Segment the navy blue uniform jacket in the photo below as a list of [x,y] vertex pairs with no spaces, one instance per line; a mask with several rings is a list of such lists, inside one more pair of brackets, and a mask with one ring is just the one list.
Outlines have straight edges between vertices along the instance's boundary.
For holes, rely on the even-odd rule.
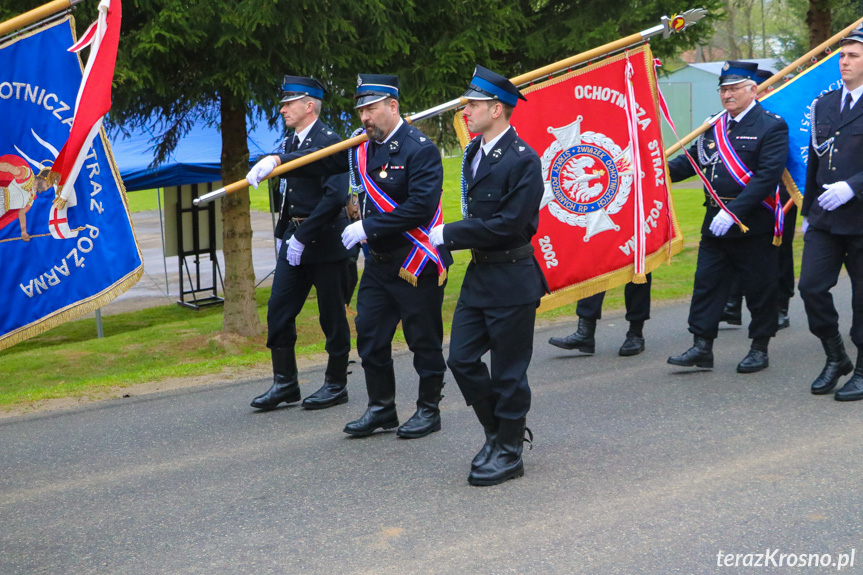
[[[468,214],[463,220],[445,224],[444,229],[444,246],[451,250],[472,248],[485,252],[495,252],[523,246],[530,243],[537,230],[540,204],[544,189],[540,160],[535,151],[510,128],[479,166],[475,178],[471,174],[471,162],[480,148],[481,138],[476,138],[466,149],[464,166],[467,189]],[[538,301],[549,289],[535,256],[513,262],[487,263],[471,262],[467,268],[459,300],[470,307],[497,307],[519,305]]]
[[[282,178],[285,182],[285,194],[274,236],[287,241],[294,235],[305,246],[301,260],[302,264],[331,262],[347,258],[348,254],[341,241],[341,234],[348,223],[345,207],[349,193],[348,177],[343,174],[302,177],[291,171]],[[316,120],[300,147],[303,150],[325,147],[340,142],[340,137],[320,120]],[[305,218],[297,225],[292,218]]]
[[[819,157],[810,143],[805,191],[801,214],[807,218],[810,226],[840,235],[863,235],[863,105],[858,101],[844,120],[840,120],[840,105],[842,89],[826,93],[815,101],[815,122],[814,127],[817,144],[821,144],[830,138],[834,138],[832,149]],[[846,180],[856,196],[833,211],[824,211],[816,200],[824,191],[822,185]]]
[[[700,136],[696,144],[690,148],[690,155],[701,164],[702,170],[720,197],[733,199],[723,200],[727,208],[750,230],[745,234],[734,224],[722,238],[731,239],[763,234],[772,234],[774,229],[774,214],[760,203],[775,192],[786,165],[788,150],[788,130],[786,122],[780,116],[766,111],[758,102],[730,132],[729,137],[733,148],[741,160],[754,174],[745,188],[739,185],[720,161],[714,165],[703,162],[704,158],[699,158],[699,145],[709,159],[717,152],[712,128]],[[694,176],[696,172],[687,158],[682,154],[668,163],[671,180],[675,182]],[[706,210],[701,232],[703,236],[715,237],[709,230],[710,223],[720,210],[719,205],[712,205],[712,200],[705,190]]]
[[[372,202],[362,194],[360,198],[363,225],[369,247],[377,253],[387,253],[408,250],[413,244],[401,233],[430,223],[439,205],[442,191],[443,171],[440,153],[430,138],[405,121],[386,144],[380,145],[370,142],[366,171],[374,182],[399,205],[390,213],[379,212]],[[349,152],[345,150],[300,168],[296,171],[302,175],[322,175],[348,172],[349,166]],[[304,149],[280,156],[283,162],[298,158],[314,150]],[[441,249],[445,267],[453,262],[447,251]],[[423,273],[429,273],[435,266],[429,263]]]

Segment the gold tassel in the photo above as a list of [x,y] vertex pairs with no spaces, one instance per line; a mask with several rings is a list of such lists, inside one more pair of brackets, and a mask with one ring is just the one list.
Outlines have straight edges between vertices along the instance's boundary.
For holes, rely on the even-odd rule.
[[738,224],[739,226],[739,227],[743,233],[747,233],[749,230],[750,229],[746,226],[745,226],[742,222]]
[[402,267],[399,272],[399,277],[410,283],[412,286],[417,287],[417,277],[413,275],[404,268]]
[[636,284],[645,284],[647,283],[646,274],[634,274],[631,283]]
[[441,286],[446,282],[448,275],[448,271],[445,267],[439,276],[438,285]]
[[781,246],[782,244],[782,237],[780,236],[774,236],[773,238],[773,242],[772,242],[774,246]]

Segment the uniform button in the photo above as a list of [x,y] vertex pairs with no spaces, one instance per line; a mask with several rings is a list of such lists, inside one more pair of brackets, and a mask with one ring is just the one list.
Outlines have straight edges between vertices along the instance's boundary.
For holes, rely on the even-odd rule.
[[294,205],[290,205],[290,209],[294,209],[295,206]]
[[836,136],[840,135],[840,133],[838,130],[836,133],[835,131],[835,135],[838,135]]
[[292,189],[288,189],[288,192],[292,192],[293,190]]
[[836,171],[836,167],[832,167],[831,169],[832,171]]
[[833,152],[836,153],[840,152],[839,151],[839,150],[834,148]]

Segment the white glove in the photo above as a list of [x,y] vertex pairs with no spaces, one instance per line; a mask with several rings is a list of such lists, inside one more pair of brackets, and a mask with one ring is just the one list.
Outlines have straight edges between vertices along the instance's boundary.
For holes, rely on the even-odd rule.
[[276,248],[277,256],[278,258],[278,254],[280,254],[283,241],[282,239],[276,238]]
[[275,167],[279,165],[277,157],[271,155],[265,157],[254,165],[251,170],[247,173],[246,178],[247,182],[254,188],[257,189],[260,182],[265,179],[272,172]]
[[708,229],[717,237],[725,235],[734,223],[734,219],[729,214],[723,210],[718,213],[713,219]]
[[808,229],[809,225],[808,219],[807,217],[803,217],[802,224],[802,233],[805,235]]
[[341,236],[343,245],[348,249],[352,248],[353,246],[368,238],[363,228],[362,221],[357,221],[347,226],[343,231]]
[[305,246],[300,241],[296,239],[296,236],[292,236],[288,242],[287,251],[287,260],[290,265],[295,266],[300,264],[302,254]]
[[444,244],[443,233],[444,224],[439,224],[441,225],[436,226],[430,231],[429,236],[430,243],[435,247]]
[[854,196],[854,192],[844,180],[836,183],[822,185],[825,190],[817,199],[820,206],[827,211],[832,211],[851,200]]

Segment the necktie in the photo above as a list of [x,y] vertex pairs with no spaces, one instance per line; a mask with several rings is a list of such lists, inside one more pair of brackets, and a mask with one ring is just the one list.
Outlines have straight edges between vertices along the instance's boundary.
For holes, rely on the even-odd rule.
[[727,133],[730,133],[733,129],[733,128],[739,123],[735,120],[732,119],[727,122]]
[[847,93],[844,101],[844,105],[841,112],[841,117],[843,118],[850,114],[851,108],[853,104],[853,99],[850,93]]
[[484,148],[480,147],[479,153],[476,154],[474,162],[472,162],[472,175],[475,177],[479,166],[485,158]]
[[299,146],[299,139],[297,134],[295,133],[293,137],[290,145],[288,151],[289,153],[297,150]]

